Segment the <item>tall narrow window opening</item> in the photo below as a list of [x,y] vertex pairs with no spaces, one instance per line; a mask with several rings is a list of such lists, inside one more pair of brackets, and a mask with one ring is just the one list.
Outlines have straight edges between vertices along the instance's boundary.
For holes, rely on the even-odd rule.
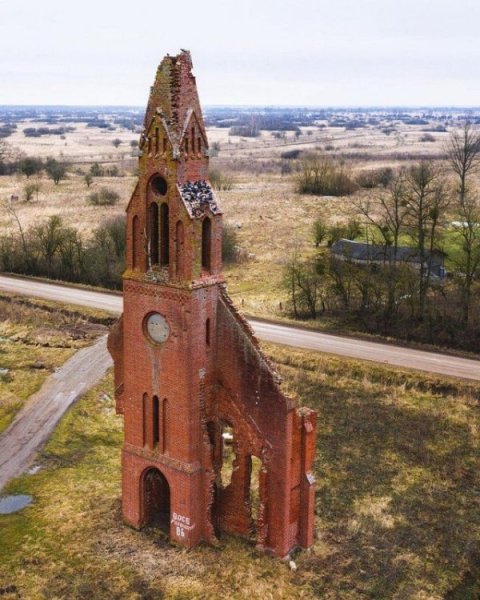
[[188,155],[189,151],[189,145],[188,138],[185,138],[185,154]]
[[196,128],[192,127],[191,132],[191,143],[192,149],[191,147],[192,154],[195,154],[195,129]]
[[139,216],[135,215],[132,220],[132,227],[131,246],[132,268],[135,269],[138,267],[137,247],[139,239],[139,234],[138,227],[139,229],[138,221],[138,217]]
[[152,142],[151,137],[148,137],[148,153],[151,154],[152,148]]
[[159,233],[159,215],[158,206],[156,202],[151,202],[149,209],[149,231],[148,250],[151,264],[154,265],[158,264],[159,260],[159,241],[158,237]]
[[235,454],[234,445],[234,431],[232,426],[227,423],[222,423],[221,437],[222,443],[222,460],[220,474],[220,480],[224,489],[231,484],[234,467]]
[[155,153],[158,154],[159,152],[160,146],[160,142],[159,129],[157,126],[155,129]]
[[163,153],[166,153],[167,149],[167,139],[165,134],[163,137]]
[[176,225],[176,254],[175,261],[176,273],[177,277],[182,277],[183,273],[184,259],[184,229],[182,221],[178,221]]
[[152,402],[152,444],[154,448],[158,445],[160,437],[160,424],[159,420],[160,416],[159,411],[159,400],[157,396],[154,396]]
[[198,153],[201,153],[202,147],[202,142],[201,137],[198,137],[197,140],[197,149]]
[[143,442],[143,446],[147,445],[148,441],[147,421],[148,419],[148,395],[145,393],[143,396],[142,401],[143,429],[142,434]]
[[250,477],[249,496],[251,512],[251,516],[254,524],[256,530],[258,519],[260,515],[260,474],[262,467],[262,462],[257,456],[250,456],[251,468]]
[[160,226],[161,230],[160,249],[160,264],[164,266],[169,265],[169,208],[166,203],[162,203],[160,209]]
[[202,224],[202,266],[205,270],[210,271],[211,265],[211,222],[209,218],[205,217]]
[[167,441],[168,419],[168,400],[164,397],[162,405],[162,435],[161,442],[162,452],[165,453],[167,449]]
[[206,323],[206,329],[205,333],[206,339],[206,345],[209,346],[210,346],[210,320],[211,319],[207,318]]

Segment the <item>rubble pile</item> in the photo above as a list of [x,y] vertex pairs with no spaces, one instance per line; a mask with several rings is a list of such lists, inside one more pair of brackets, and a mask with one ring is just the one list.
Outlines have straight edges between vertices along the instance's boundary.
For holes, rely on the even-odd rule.
[[192,216],[197,218],[203,215],[207,206],[208,206],[213,214],[217,214],[219,210],[213,191],[208,182],[204,180],[193,182],[187,182],[180,187],[183,200],[188,203]]

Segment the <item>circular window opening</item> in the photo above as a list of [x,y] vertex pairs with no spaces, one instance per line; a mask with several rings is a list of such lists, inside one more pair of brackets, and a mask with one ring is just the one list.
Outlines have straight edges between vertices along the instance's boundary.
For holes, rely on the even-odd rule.
[[151,184],[152,189],[155,194],[164,196],[167,192],[167,183],[165,179],[163,177],[157,176],[152,179]]

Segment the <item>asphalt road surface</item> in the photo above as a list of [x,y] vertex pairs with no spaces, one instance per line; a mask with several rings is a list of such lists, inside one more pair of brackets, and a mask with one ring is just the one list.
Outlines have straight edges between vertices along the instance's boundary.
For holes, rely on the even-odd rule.
[[11,424],[0,437],[0,490],[12,478],[24,472],[32,463],[38,450],[48,439],[55,427],[70,405],[97,383],[112,364],[111,358],[106,348],[106,336],[102,336],[93,345],[78,351],[48,378],[39,391],[32,395]]
[[[373,361],[383,364],[425,371],[432,373],[480,381],[480,361],[452,356],[444,354],[411,349],[410,348],[305,330],[293,327],[260,321],[253,319],[249,322],[260,340],[284,344],[300,348],[330,353],[351,358]],[[34,296],[51,300],[107,310],[116,313],[122,312],[122,297],[118,295],[75,288],[71,287],[0,275],[0,289],[28,296]]]

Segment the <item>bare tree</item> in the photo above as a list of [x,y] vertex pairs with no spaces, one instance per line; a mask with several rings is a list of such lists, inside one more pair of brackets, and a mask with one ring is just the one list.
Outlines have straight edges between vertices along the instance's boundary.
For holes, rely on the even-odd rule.
[[321,302],[322,306],[322,310],[324,310],[324,304],[322,294],[322,280],[325,273],[325,266],[323,262],[316,260],[308,260],[300,261],[298,257],[295,253],[286,265],[284,275],[284,286],[288,290],[294,313],[296,319],[300,316],[300,311],[305,312],[313,319],[317,318],[318,308],[318,303]]
[[433,251],[438,249],[438,232],[441,219],[449,203],[449,195],[446,183],[439,170],[433,166],[431,162],[424,161],[408,169],[407,180],[407,194],[406,199],[410,234],[416,245],[420,265],[419,272],[419,306],[418,317],[423,318],[425,311],[427,294],[431,281],[431,264]]
[[458,272],[458,279],[461,291],[462,313],[463,324],[467,326],[469,322],[472,302],[472,289],[476,278],[478,277],[480,268],[480,197],[467,193],[459,207],[459,220],[453,224],[460,237],[461,243],[461,250],[459,257],[456,261]]
[[460,203],[463,204],[468,190],[467,183],[468,176],[474,173],[480,166],[480,131],[467,122],[460,131],[456,131],[451,134],[445,148],[448,161],[452,169],[459,179],[459,183],[458,194]]
[[357,203],[357,208],[360,213],[374,229],[379,235],[385,246],[390,246],[394,248],[393,256],[396,257],[396,251],[398,247],[400,234],[405,223],[408,214],[408,210],[406,190],[406,180],[405,175],[402,171],[391,181],[387,188],[378,192],[373,198],[369,197],[366,200],[362,199]]
[[48,279],[52,273],[53,261],[61,246],[65,235],[65,229],[62,225],[61,218],[57,215],[52,215],[48,220],[33,227],[33,234],[40,257],[46,267],[46,272]]
[[397,176],[393,178],[386,188],[379,191],[377,195],[372,198],[362,199],[357,203],[357,209],[374,231],[374,239],[376,233],[382,241],[385,248],[384,257],[385,262],[383,272],[383,278],[387,292],[387,299],[383,315],[386,328],[393,316],[397,303],[396,296],[402,294],[400,283],[402,279],[402,269],[397,268],[399,240],[408,216],[407,189],[406,177],[404,172],[400,172]]
[[12,204],[7,201],[3,201],[3,206],[8,214],[11,216],[16,223],[19,231],[22,247],[24,254],[25,260],[28,261],[29,255],[26,237],[25,232],[22,225],[17,213],[14,208]]
[[66,177],[67,169],[67,165],[62,162],[58,162],[56,159],[48,158],[46,164],[46,170],[49,177],[53,180],[56,185],[58,185],[60,181]]
[[459,204],[458,209],[458,216],[459,220],[454,226],[460,236],[461,242],[461,252],[457,261],[458,279],[461,291],[462,315],[463,322],[466,327],[470,317],[473,285],[480,263],[480,212],[479,199],[470,188],[469,179],[480,167],[480,131],[467,122],[460,131],[452,133],[446,146],[447,158],[451,168],[458,178],[458,186],[457,191]]
[[35,193],[38,201],[38,195],[40,191],[41,187],[39,183],[38,182],[34,182],[32,183],[28,183],[23,187],[25,202],[29,202],[33,197]]

